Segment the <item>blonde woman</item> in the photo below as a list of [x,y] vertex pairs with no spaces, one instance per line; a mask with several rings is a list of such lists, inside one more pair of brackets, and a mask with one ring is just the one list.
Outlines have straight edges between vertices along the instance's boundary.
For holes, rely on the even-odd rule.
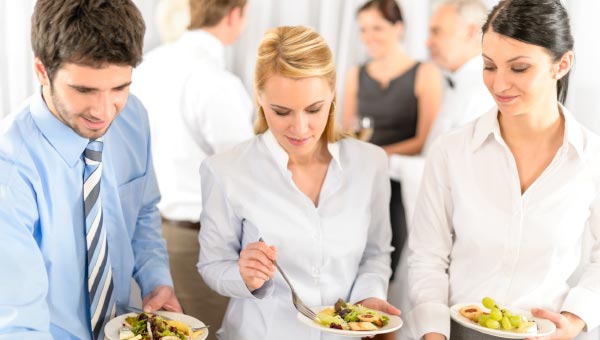
[[216,335],[221,339],[335,339],[332,335],[321,333],[298,322],[288,286],[275,270],[273,260],[277,261],[293,283],[298,294],[307,305],[333,305],[338,297],[393,314],[400,314],[398,310],[385,301],[390,273],[390,230],[387,203],[390,194],[385,153],[378,147],[351,139],[343,139],[335,128],[335,70],[331,52],[323,38],[310,29],[303,27],[281,27],[267,31],[259,47],[255,75],[255,85],[259,116],[255,128],[257,136],[228,152],[206,159],[201,168],[203,198],[202,227],[200,234],[201,252],[198,268],[207,284],[221,294],[231,298],[223,325]]

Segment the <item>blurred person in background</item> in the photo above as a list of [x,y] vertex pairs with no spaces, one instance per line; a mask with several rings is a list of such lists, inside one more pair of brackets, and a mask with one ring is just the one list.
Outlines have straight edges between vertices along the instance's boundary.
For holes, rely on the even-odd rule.
[[131,0],[38,0],[35,5],[31,23],[31,39],[34,55],[34,70],[41,89],[29,99],[19,112],[4,119],[0,128],[0,221],[3,245],[0,249],[0,264],[4,271],[0,293],[0,339],[103,340],[106,322],[130,304],[132,276],[141,288],[144,310],[150,312],[161,309],[182,312],[174,293],[165,243],[161,236],[161,221],[156,205],[160,198],[150,152],[150,130],[146,112],[137,98],[129,93],[132,70],[141,60],[145,27],[141,14]]
[[201,168],[203,203],[200,237],[201,251],[198,269],[209,286],[224,295],[231,297],[224,322],[217,335],[219,339],[236,340],[296,340],[339,339],[336,335],[323,333],[298,321],[290,289],[281,276],[275,273],[274,259],[282,267],[300,298],[309,306],[332,305],[340,298],[392,314],[400,314],[398,310],[386,302],[390,270],[391,235],[388,206],[390,192],[386,155],[379,147],[349,138],[343,138],[336,128],[335,115],[336,72],[331,51],[323,38],[311,29],[299,27],[278,27],[267,31],[259,47],[255,72],[255,85],[258,108],[258,116],[255,128],[257,136],[227,152],[207,158]]
[[[429,27],[429,36],[427,42],[433,61],[441,68],[444,75],[444,83],[443,98],[440,110],[430,130],[422,152],[419,156],[390,155],[390,176],[402,183],[402,196],[407,222],[408,233],[410,234],[416,201],[425,163],[425,155],[433,140],[453,129],[463,125],[486,112],[495,103],[485,86],[481,72],[483,65],[481,54],[481,28],[489,11],[481,0],[441,0],[435,4]],[[407,254],[403,251],[397,271],[400,277],[391,288],[394,296],[393,302],[403,310],[411,310],[411,305],[408,297]],[[408,327],[401,329],[400,333],[404,333]]]
[[175,42],[161,46],[149,52],[140,66],[134,71],[132,92],[138,95],[148,110],[152,130],[153,152],[158,183],[163,198],[159,206],[163,221],[164,236],[167,242],[175,288],[185,312],[215,326],[220,324],[226,305],[226,299],[217,295],[204,284],[195,268],[199,252],[197,239],[202,203],[199,169],[205,157],[221,152],[238,143],[253,136],[252,125],[252,103],[240,79],[225,69],[225,46],[234,43],[245,27],[247,7],[247,0],[189,0],[190,25],[188,30]]
[[480,116],[494,105],[493,99],[485,87],[481,73],[483,66],[483,61],[481,57],[481,27],[484,22],[488,12],[486,5],[480,0],[441,0],[435,6],[430,22],[427,44],[432,60],[441,67],[445,80],[445,86],[441,108],[430,131],[424,149],[424,153],[437,137],[453,129],[463,125]]
[[[600,323],[597,307],[600,299],[600,138],[578,123],[563,103],[567,94],[569,73],[574,62],[573,41],[568,13],[559,0],[503,0],[494,7],[482,28],[483,79],[497,106],[470,123],[437,139],[429,153],[409,240],[409,271],[410,297],[415,306],[406,321],[413,326],[413,337],[426,340],[461,339],[491,340],[500,338],[482,333],[451,320],[450,307],[458,303],[474,303],[490,295],[504,308],[530,311],[533,316],[546,319],[555,324],[557,331],[541,338],[532,333],[529,339],[562,340],[580,338],[583,331],[593,331]],[[569,283],[571,276],[580,265],[584,244],[593,243],[592,251],[579,279]]]
[[[370,142],[383,147],[388,154],[414,155],[421,152],[431,126],[439,110],[442,97],[442,79],[439,69],[432,63],[422,63],[411,58],[404,52],[400,44],[404,29],[402,12],[395,0],[370,0],[358,9],[358,19],[362,39],[368,50],[371,60],[364,65],[352,67],[347,74],[345,87],[343,125],[345,131],[353,132],[357,128],[355,123],[365,117],[371,117],[374,130]],[[391,180],[391,190],[390,211],[392,231],[392,244],[394,248],[391,265],[394,273],[407,236],[406,217],[401,193],[402,191],[400,181]]]

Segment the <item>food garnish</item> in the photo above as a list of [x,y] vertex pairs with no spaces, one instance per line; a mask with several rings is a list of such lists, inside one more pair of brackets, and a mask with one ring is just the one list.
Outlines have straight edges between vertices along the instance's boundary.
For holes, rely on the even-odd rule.
[[389,319],[386,315],[382,315],[377,311],[370,309],[359,304],[354,305],[347,303],[342,299],[338,299],[333,308],[325,308],[318,313],[316,322],[325,327],[343,330],[366,331],[371,331],[376,330],[388,324]]
[[172,320],[150,313],[141,313],[134,316],[127,317],[124,322],[123,326],[119,331],[119,340],[193,340],[205,331],[201,330],[192,333],[191,327],[185,323],[177,320]]

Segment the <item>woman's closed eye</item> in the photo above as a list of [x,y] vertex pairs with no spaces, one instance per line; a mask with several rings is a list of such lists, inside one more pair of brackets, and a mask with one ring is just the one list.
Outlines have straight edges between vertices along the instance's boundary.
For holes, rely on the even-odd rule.
[[273,111],[279,116],[285,116],[289,114],[290,113],[289,109],[288,111],[276,110],[274,109]]
[[526,71],[526,70],[530,67],[525,65],[523,66],[515,66],[511,67],[511,70],[514,72],[518,73],[522,73]]
[[311,113],[317,113],[321,111],[322,107],[323,106],[319,106],[319,107],[308,108],[306,111],[306,112]]
[[484,68],[482,68],[486,71],[492,71],[496,69],[496,66],[494,65],[488,64],[484,64]]

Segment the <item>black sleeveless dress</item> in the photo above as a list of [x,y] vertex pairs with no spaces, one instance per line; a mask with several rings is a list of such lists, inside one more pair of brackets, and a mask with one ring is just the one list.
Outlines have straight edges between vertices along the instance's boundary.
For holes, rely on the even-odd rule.
[[[362,65],[359,71],[358,94],[358,117],[372,117],[374,131],[370,142],[379,146],[393,144],[414,137],[416,133],[418,117],[418,100],[415,94],[415,87],[416,73],[421,63],[418,62],[404,73],[390,81],[387,88],[382,88],[379,82],[371,77],[367,72],[366,65]],[[406,217],[401,194],[401,186],[399,182],[392,180],[391,185],[390,215],[392,230],[392,245],[396,248],[392,254],[392,280],[399,261],[401,252],[407,237]]]

